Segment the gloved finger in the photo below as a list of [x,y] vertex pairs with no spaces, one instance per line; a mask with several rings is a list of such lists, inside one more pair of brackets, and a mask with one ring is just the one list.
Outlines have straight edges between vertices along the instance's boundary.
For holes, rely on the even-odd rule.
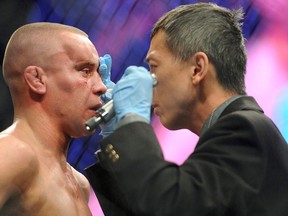
[[107,91],[105,93],[101,95],[101,99],[104,104],[111,100],[112,98],[112,90],[114,89],[107,89]]
[[105,54],[103,57],[104,60],[107,67],[107,70],[110,75],[112,63],[112,58],[109,54]]
[[105,54],[103,57],[99,57],[99,72],[101,76],[102,80],[108,82],[110,79],[111,69],[112,63],[112,59],[110,55],[109,54]]
[[108,66],[106,65],[104,57],[100,57],[99,60],[99,65],[100,63],[99,68],[99,72],[101,76],[102,80],[105,79],[107,79],[109,76],[108,70]]

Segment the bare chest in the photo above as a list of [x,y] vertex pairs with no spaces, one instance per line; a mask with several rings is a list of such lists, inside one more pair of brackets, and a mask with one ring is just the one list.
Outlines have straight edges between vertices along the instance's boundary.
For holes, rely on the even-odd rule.
[[71,216],[91,216],[87,201],[86,201],[82,190],[79,186],[79,184],[72,172],[64,172],[56,167],[46,167],[44,166],[39,169],[37,176],[32,179],[28,188],[12,197],[0,211],[0,215],[11,216],[44,216],[48,215]]

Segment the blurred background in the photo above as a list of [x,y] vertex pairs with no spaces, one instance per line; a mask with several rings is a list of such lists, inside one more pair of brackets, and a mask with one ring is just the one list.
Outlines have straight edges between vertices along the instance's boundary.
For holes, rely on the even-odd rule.
[[[206,1],[184,0],[51,0],[1,0],[0,5],[0,57],[2,62],[5,47],[12,33],[23,24],[42,21],[61,23],[74,26],[86,32],[98,50],[99,55],[110,54],[113,60],[112,69],[112,79],[115,83],[120,79],[126,67],[132,65],[148,67],[144,60],[149,47],[150,32],[154,24],[161,15],[179,5],[200,2],[214,2],[219,5],[234,9],[242,7],[245,13],[243,31],[246,41],[248,57],[246,84],[248,94],[254,96],[269,117],[273,119],[288,142],[288,27],[287,23],[288,17],[288,0],[222,0]],[[158,118],[152,116],[152,123],[162,147],[165,158],[180,165],[193,151],[198,137],[185,130],[169,131],[160,124]],[[98,150],[99,130],[94,135],[72,140],[68,154],[68,162],[85,175],[84,168],[96,162],[94,152]],[[12,123],[13,115],[13,109],[9,91],[3,79],[1,70],[0,81],[0,132]],[[92,190],[90,206],[94,216],[99,216],[103,214]]]

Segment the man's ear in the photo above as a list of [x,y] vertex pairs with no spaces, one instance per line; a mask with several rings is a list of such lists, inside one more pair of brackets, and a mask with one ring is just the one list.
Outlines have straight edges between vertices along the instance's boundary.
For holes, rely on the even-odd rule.
[[24,78],[27,84],[31,90],[32,91],[38,94],[44,94],[46,91],[45,77],[45,73],[43,69],[41,67],[35,66],[28,66],[24,71]]
[[193,55],[192,60],[194,66],[193,69],[192,80],[194,84],[198,84],[200,81],[204,79],[207,74],[209,66],[209,60],[207,55],[203,52],[197,52]]

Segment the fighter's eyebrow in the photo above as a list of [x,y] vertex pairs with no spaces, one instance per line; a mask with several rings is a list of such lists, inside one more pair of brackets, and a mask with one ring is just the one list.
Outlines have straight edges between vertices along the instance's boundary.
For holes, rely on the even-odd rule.
[[80,69],[78,68],[89,67],[96,67],[96,64],[93,62],[88,61],[86,62],[81,62],[76,65],[76,68]]

